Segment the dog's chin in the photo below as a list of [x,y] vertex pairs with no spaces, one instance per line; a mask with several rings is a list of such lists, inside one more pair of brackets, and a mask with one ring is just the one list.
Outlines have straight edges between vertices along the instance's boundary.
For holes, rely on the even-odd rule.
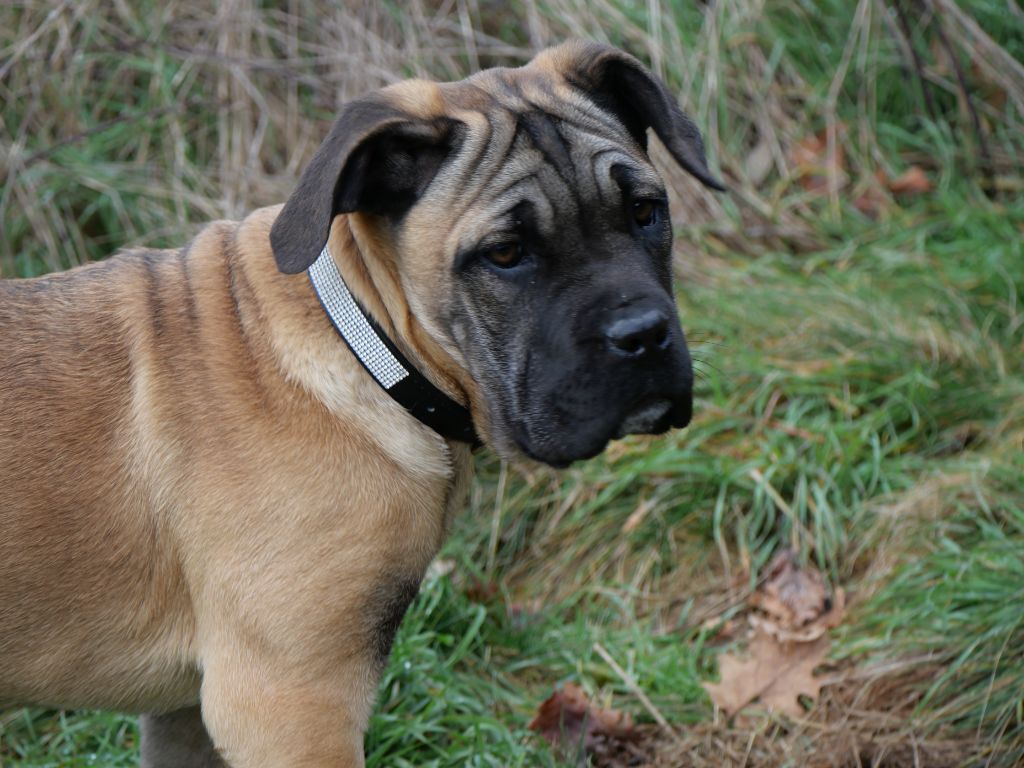
[[657,399],[640,405],[626,414],[615,435],[616,439],[632,434],[659,434],[668,430],[671,425],[671,418],[672,402],[666,399]]
[[627,411],[617,423],[603,424],[593,423],[574,432],[569,439],[551,440],[534,440],[527,429],[520,425],[511,431],[516,450],[531,460],[559,469],[567,467],[575,462],[592,458],[604,451],[610,441],[632,434],[661,434],[673,428],[686,426],[691,418],[692,404],[689,398],[676,402],[661,397],[644,401]]

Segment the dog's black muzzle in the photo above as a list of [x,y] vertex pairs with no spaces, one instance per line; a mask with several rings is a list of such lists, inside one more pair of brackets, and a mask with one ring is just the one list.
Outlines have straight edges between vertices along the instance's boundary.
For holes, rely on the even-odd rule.
[[578,315],[573,341],[555,335],[536,347],[522,381],[531,382],[531,403],[519,411],[528,417],[519,419],[514,431],[517,443],[530,457],[560,467],[599,454],[610,440],[633,434],[657,434],[689,424],[692,414],[692,365],[683,332],[670,297],[645,294],[613,309]]
[[646,378],[650,391],[640,381],[636,382],[638,391],[637,399],[626,403],[624,414],[614,437],[637,433],[657,434],[674,427],[686,427],[692,415],[692,369],[687,346],[673,308],[655,300],[638,302],[611,313],[604,327],[604,334],[610,358],[621,366],[632,366],[627,376]]

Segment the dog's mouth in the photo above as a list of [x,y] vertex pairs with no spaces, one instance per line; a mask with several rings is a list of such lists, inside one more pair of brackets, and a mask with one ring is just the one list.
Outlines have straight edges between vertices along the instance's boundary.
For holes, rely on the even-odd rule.
[[689,424],[692,413],[692,400],[688,397],[675,399],[662,396],[645,399],[629,409],[614,428],[594,424],[588,429],[582,429],[575,433],[573,438],[554,441],[532,440],[529,429],[521,421],[513,426],[513,438],[519,450],[532,459],[556,468],[563,468],[576,461],[588,459],[600,453],[606,446],[609,440],[619,439],[632,434],[662,434],[673,428],[685,427]]
[[670,413],[673,403],[669,400],[660,398],[642,403],[625,415],[615,434],[615,440],[631,434],[656,434],[666,431],[671,425]]

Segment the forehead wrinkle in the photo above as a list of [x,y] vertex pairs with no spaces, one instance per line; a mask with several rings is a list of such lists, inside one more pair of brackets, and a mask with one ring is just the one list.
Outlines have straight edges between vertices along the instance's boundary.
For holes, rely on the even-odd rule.
[[453,198],[465,193],[470,186],[470,181],[473,174],[483,160],[490,146],[493,127],[485,112],[470,110],[461,110],[452,114],[454,119],[466,126],[465,137],[451,162],[442,168],[434,182],[444,185],[447,198]]
[[[486,151],[477,152],[479,164],[471,168],[460,162],[462,187],[453,186],[450,213],[453,220],[460,223],[453,228],[447,246],[466,247],[468,239],[477,242],[497,226],[502,215],[524,199],[535,204],[540,219],[553,220],[556,202],[566,202],[565,208],[576,208],[572,193],[577,185],[574,178],[565,181],[552,166],[550,159],[535,145],[527,131],[519,129],[521,115],[499,106],[496,114],[484,115],[477,113],[475,117],[485,119],[492,130]],[[562,172],[576,177],[575,161],[566,145],[564,160],[570,169]],[[488,173],[478,174],[479,167],[488,167]],[[553,187],[562,187],[555,195]]]
[[582,125],[562,120],[559,116],[537,108],[518,117],[524,138],[547,164],[538,163],[538,174],[541,178],[541,188],[547,192],[550,206],[562,219],[577,218],[582,230],[589,225],[582,217],[586,199],[600,203],[617,202],[620,198],[618,186],[610,176],[610,166],[595,173],[594,163],[606,153],[614,153],[623,162],[636,170],[638,176],[646,176],[642,168],[647,165],[646,158],[629,135],[619,127],[587,121]]
[[[632,148],[645,157],[643,150],[616,115],[598,106],[576,87],[561,79],[531,75],[513,70],[514,77],[510,77],[508,93],[514,93],[515,97],[509,101],[503,101],[512,110],[519,109],[526,115],[534,115],[535,133],[545,128],[542,123],[550,124],[549,139],[557,137],[565,144],[572,145],[568,135],[575,130],[581,136],[589,135],[620,146]],[[538,144],[538,148],[545,152],[545,147]]]
[[555,168],[559,176],[570,185],[570,195],[582,199],[589,196],[606,203],[610,189],[615,201],[619,196],[618,185],[603,172],[595,172],[594,163],[606,152],[618,153],[622,162],[630,166],[636,175],[656,187],[661,187],[660,180],[650,163],[645,152],[636,142],[634,138],[612,114],[600,109],[582,97],[573,89],[562,88],[562,101],[555,95],[555,85],[541,82],[530,95],[546,95],[552,100],[550,104],[536,105],[536,112],[544,116],[544,122],[549,124],[571,156],[573,165],[572,179],[568,170]]
[[637,176],[655,186],[662,186],[645,153],[614,114],[602,109],[567,82],[549,77],[520,77],[515,69],[481,73],[460,85],[471,85],[470,89],[451,94],[450,115],[468,124],[467,140],[446,177],[445,214],[456,225],[448,228],[446,247],[474,245],[505,223],[501,221],[516,204],[526,200],[535,205],[538,227],[551,232],[556,221],[572,216],[584,229],[590,224],[583,220],[586,198],[602,205],[617,204],[621,199],[621,190],[610,174],[613,164],[627,164]]
[[[453,173],[448,177],[453,185],[446,196],[448,208],[446,214],[457,220],[473,207],[507,166],[506,160],[516,138],[514,121],[508,119],[508,113],[503,110],[497,114],[482,112],[475,113],[476,122],[483,122],[487,127],[474,153],[461,153],[453,167]],[[471,139],[474,131],[470,129]]]
[[633,145],[635,141],[625,126],[615,114],[600,107],[577,88],[565,82],[551,83],[551,88],[547,91],[549,95],[544,103],[546,111],[559,117],[563,122],[577,126],[589,128],[591,132],[614,140],[621,143],[625,141]]
[[518,129],[541,155],[546,162],[565,183],[571,184],[576,176],[575,168],[569,143],[560,131],[556,121],[548,114],[539,110],[529,110],[518,115]]
[[656,170],[647,161],[640,161],[633,155],[625,151],[620,147],[609,146],[593,153],[590,157],[592,167],[601,167],[604,175],[610,178],[613,165],[624,165],[630,170],[633,178],[642,184],[661,189],[664,185]]
[[612,149],[607,149],[592,156],[590,168],[594,185],[602,202],[607,205],[614,204],[621,201],[622,191],[612,176],[611,169],[616,164],[616,160],[625,157],[619,152]]
[[[509,88],[509,80],[501,75],[507,70],[483,70],[459,83],[446,84],[453,89],[450,95],[450,114],[457,121],[465,123],[468,127],[468,140],[477,147],[472,157],[461,151],[456,163],[464,171],[472,171],[482,167],[500,168],[502,163],[488,163],[497,152],[509,150],[516,137],[516,123],[513,112],[519,102]],[[475,180],[479,184],[486,184],[490,179],[471,177],[463,181]],[[500,149],[495,148],[500,141]]]
[[572,146],[586,146],[592,156],[607,150],[617,151],[631,157],[636,164],[647,164],[647,157],[630,136],[626,142],[623,141],[624,136],[617,133],[607,133],[599,129],[595,130],[593,126],[577,124],[566,122],[563,126],[563,131],[568,137]]
[[520,89],[523,99],[533,106],[563,120],[584,121],[588,120],[605,125],[611,129],[625,131],[625,127],[619,123],[613,115],[600,108],[577,88],[565,81],[546,78],[523,78],[520,82]]
[[[516,156],[519,162],[509,174],[520,173],[522,179],[516,179],[515,184],[529,177],[532,181],[531,186],[535,196],[523,199],[530,202],[544,201],[545,209],[562,217],[576,215],[581,209],[580,201],[588,192],[585,160],[575,148],[566,142],[564,162],[568,165],[560,171],[552,165],[549,157],[534,146],[528,137],[524,137],[521,151]],[[510,182],[507,186],[511,187],[514,182]],[[498,194],[503,194],[505,190],[501,190]]]
[[606,190],[612,190],[613,199],[617,200],[619,196],[618,184],[611,177],[611,167],[618,164],[627,166],[640,182],[659,189],[663,187],[660,177],[645,154],[632,139],[627,143],[623,143],[620,136],[611,137],[601,133],[596,133],[588,127],[576,125],[565,125],[565,132],[572,137],[574,145],[586,146],[589,150],[585,158],[589,167],[588,177],[593,181],[604,200]]
[[591,134],[643,151],[625,125],[616,114],[601,107],[584,92],[561,76],[540,75],[529,68],[491,70],[480,75],[488,75],[486,82],[498,84],[498,88],[492,88],[489,95],[493,102],[513,111],[527,112],[534,111],[541,113],[557,123],[585,129]]
[[551,231],[555,215],[554,206],[535,172],[531,171],[509,182],[501,191],[496,193],[483,205],[471,211],[467,211],[450,231],[450,236],[446,246],[451,249],[458,250],[474,247],[487,236],[499,228],[508,226],[508,216],[515,207],[525,200],[533,204],[542,231]]

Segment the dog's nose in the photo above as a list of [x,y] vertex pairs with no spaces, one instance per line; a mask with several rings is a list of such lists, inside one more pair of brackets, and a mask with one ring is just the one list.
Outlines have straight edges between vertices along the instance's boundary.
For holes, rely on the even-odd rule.
[[654,352],[666,350],[670,343],[669,318],[662,310],[651,308],[638,308],[624,315],[620,315],[607,326],[605,334],[609,349],[618,356],[629,358],[639,358]]

